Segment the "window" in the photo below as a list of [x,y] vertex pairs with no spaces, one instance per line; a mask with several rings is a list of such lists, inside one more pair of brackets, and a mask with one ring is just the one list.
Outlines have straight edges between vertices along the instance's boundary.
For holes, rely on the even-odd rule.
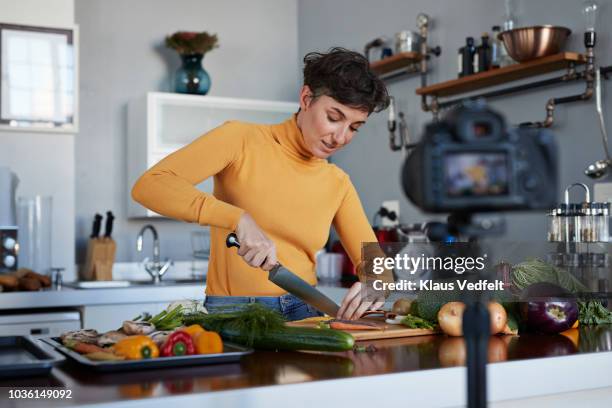
[[1,79],[0,124],[18,127],[45,128],[72,128],[75,124],[76,93],[75,88],[75,54],[72,30],[4,24],[0,24],[0,69]]

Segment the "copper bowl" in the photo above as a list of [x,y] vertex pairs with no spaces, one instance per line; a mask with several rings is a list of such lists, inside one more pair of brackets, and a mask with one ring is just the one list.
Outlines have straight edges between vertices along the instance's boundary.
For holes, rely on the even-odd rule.
[[523,27],[502,32],[497,36],[503,42],[508,53],[516,62],[524,62],[538,58],[559,53],[563,47],[567,39],[571,33],[571,30],[565,27],[546,25],[541,26]]

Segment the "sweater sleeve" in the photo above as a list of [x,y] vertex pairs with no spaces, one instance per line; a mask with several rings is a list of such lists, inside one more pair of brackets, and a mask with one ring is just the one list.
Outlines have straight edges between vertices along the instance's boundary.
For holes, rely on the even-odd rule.
[[188,145],[169,155],[144,173],[137,181],[132,189],[132,198],[144,206],[162,215],[180,220],[230,229],[234,229],[244,211],[240,208],[218,199],[211,194],[204,193],[194,186],[222,171],[238,160],[244,149],[245,138],[248,127],[238,122],[227,122],[222,125],[201,136]]
[[[360,280],[365,281],[366,277],[363,271],[362,243],[378,243],[377,239],[366,215],[356,190],[347,174],[345,181],[347,185],[346,192],[339,208],[333,220],[333,224],[338,234],[342,244],[349,256],[352,262],[357,268]],[[364,254],[366,258],[371,258],[375,256],[384,256],[384,253],[378,245],[371,245],[366,248],[372,253]],[[393,281],[392,271],[387,270],[380,276],[375,278],[391,282]]]

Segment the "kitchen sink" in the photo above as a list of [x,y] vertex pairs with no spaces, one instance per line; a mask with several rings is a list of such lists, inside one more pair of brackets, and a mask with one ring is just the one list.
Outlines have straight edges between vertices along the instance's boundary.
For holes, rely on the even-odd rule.
[[64,283],[65,286],[77,289],[112,289],[119,288],[142,287],[170,286],[183,285],[191,285],[204,284],[205,280],[201,278],[196,279],[178,279],[174,280],[170,279],[161,281],[155,284],[153,281],[128,281],[124,280],[108,281],[81,281]]

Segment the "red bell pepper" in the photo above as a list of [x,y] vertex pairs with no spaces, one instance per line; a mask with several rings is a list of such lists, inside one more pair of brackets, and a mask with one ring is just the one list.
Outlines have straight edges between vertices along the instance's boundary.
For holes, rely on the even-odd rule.
[[175,356],[190,355],[195,353],[195,348],[191,336],[186,332],[179,330],[169,335],[162,347],[161,346],[160,355],[166,357]]

